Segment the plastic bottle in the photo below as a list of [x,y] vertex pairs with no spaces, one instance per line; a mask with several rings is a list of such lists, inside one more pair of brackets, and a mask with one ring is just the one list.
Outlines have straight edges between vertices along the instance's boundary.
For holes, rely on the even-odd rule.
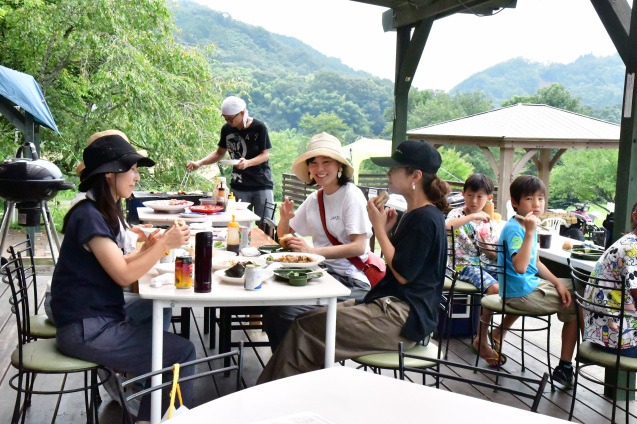
[[219,182],[219,177],[217,177],[216,180],[211,196],[212,201],[215,205],[217,201]]
[[483,208],[483,211],[488,214],[490,215],[491,220],[494,220],[494,205],[492,201],[488,201]]
[[219,187],[218,189],[217,196],[217,200],[216,204],[221,207],[222,205],[224,212],[226,208],[226,192],[227,192],[224,181],[220,179]]
[[212,266],[213,246],[213,233],[209,231],[197,233],[195,237],[195,272],[194,291],[197,293],[207,293],[211,291]]
[[226,211],[230,214],[235,214],[236,212],[236,199],[233,193],[234,192],[231,192],[228,198],[226,206]]
[[229,222],[228,226],[227,243],[227,250],[239,254],[241,238],[240,237],[240,227],[239,223],[235,221],[235,215],[232,215],[232,222]]

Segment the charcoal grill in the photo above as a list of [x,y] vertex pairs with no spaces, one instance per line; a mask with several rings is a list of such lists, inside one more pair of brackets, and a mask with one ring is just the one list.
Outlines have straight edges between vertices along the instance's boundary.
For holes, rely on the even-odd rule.
[[[39,158],[34,145],[30,142],[19,147],[14,158],[8,158],[0,164],[0,197],[6,200],[5,212],[0,229],[2,233],[2,240],[0,244],[0,253],[4,248],[4,244],[9,227],[10,221],[14,208],[18,210],[18,224],[23,226],[32,227],[40,225],[40,217],[43,218],[54,262],[56,262],[56,257],[52,242],[53,234],[59,252],[60,244],[51,213],[46,202],[55,197],[59,190],[73,189],[74,185],[65,181],[61,172],[57,166],[50,162]],[[31,150],[31,158],[23,157],[27,149]]]

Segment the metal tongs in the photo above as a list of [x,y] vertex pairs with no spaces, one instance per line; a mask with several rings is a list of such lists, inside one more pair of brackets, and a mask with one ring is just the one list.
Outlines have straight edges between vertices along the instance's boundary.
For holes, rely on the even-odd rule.
[[183,189],[188,183],[191,177],[192,171],[189,171],[187,170],[184,175],[184,176],[181,181],[180,185],[180,189]]

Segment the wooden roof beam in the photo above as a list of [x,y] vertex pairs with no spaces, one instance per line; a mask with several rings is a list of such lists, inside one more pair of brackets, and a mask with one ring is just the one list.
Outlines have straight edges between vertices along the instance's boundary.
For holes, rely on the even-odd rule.
[[[474,13],[487,14],[504,7],[515,7],[515,1],[507,0],[466,0],[462,4],[456,0],[435,0],[429,1],[425,0],[420,2],[412,1],[406,1],[394,6],[389,10],[383,13],[383,26],[385,31],[395,30],[400,27],[411,26],[422,20],[429,19],[439,19],[457,13]],[[375,2],[374,4],[383,3],[381,2]],[[367,3],[373,3],[369,1],[364,1]]]
[[626,0],[590,0],[625,65],[629,59],[628,44],[628,35],[630,32],[630,22],[632,9]]

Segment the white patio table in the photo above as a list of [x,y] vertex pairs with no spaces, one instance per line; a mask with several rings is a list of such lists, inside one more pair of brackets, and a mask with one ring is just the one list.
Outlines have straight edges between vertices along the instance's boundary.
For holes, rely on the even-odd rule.
[[[180,214],[176,213],[159,213],[148,207],[138,207],[137,211],[140,222],[150,223],[154,225],[170,225],[176,219],[183,219],[186,223],[199,222],[205,222],[216,227],[225,226],[232,221],[232,215],[226,212],[211,214],[207,216],[195,219],[189,218],[180,218]],[[241,209],[234,213],[236,221],[245,226],[252,227],[253,223],[262,219],[257,215],[248,209]]]
[[[350,290],[325,272],[323,277],[311,281],[308,285],[300,287],[291,286],[284,282],[280,282],[272,278],[264,282],[260,290],[252,291],[245,290],[242,285],[221,282],[217,277],[213,275],[211,293],[194,293],[194,288],[180,289],[171,284],[157,288],[150,287],[149,283],[151,278],[157,275],[155,270],[152,270],[139,280],[139,293],[142,298],[153,300],[152,349],[152,371],[162,369],[163,336],[163,308],[172,307],[210,306],[215,307],[248,306],[314,305],[327,305],[325,367],[334,365],[337,297],[350,295]],[[161,418],[161,391],[156,391],[151,394],[151,423],[158,424]],[[155,376],[151,382],[153,386],[161,384],[161,376]]]
[[[489,424],[507,424],[566,423],[567,421],[496,403],[389,377],[347,367],[336,367],[330,368],[289,377],[239,391],[208,402],[172,418],[170,424],[194,424],[215,422],[239,424],[258,423],[279,423],[305,422],[330,424],[345,423],[383,423],[424,422],[432,424],[486,422],[488,417]],[[283,420],[291,414],[319,417],[312,420]]]

